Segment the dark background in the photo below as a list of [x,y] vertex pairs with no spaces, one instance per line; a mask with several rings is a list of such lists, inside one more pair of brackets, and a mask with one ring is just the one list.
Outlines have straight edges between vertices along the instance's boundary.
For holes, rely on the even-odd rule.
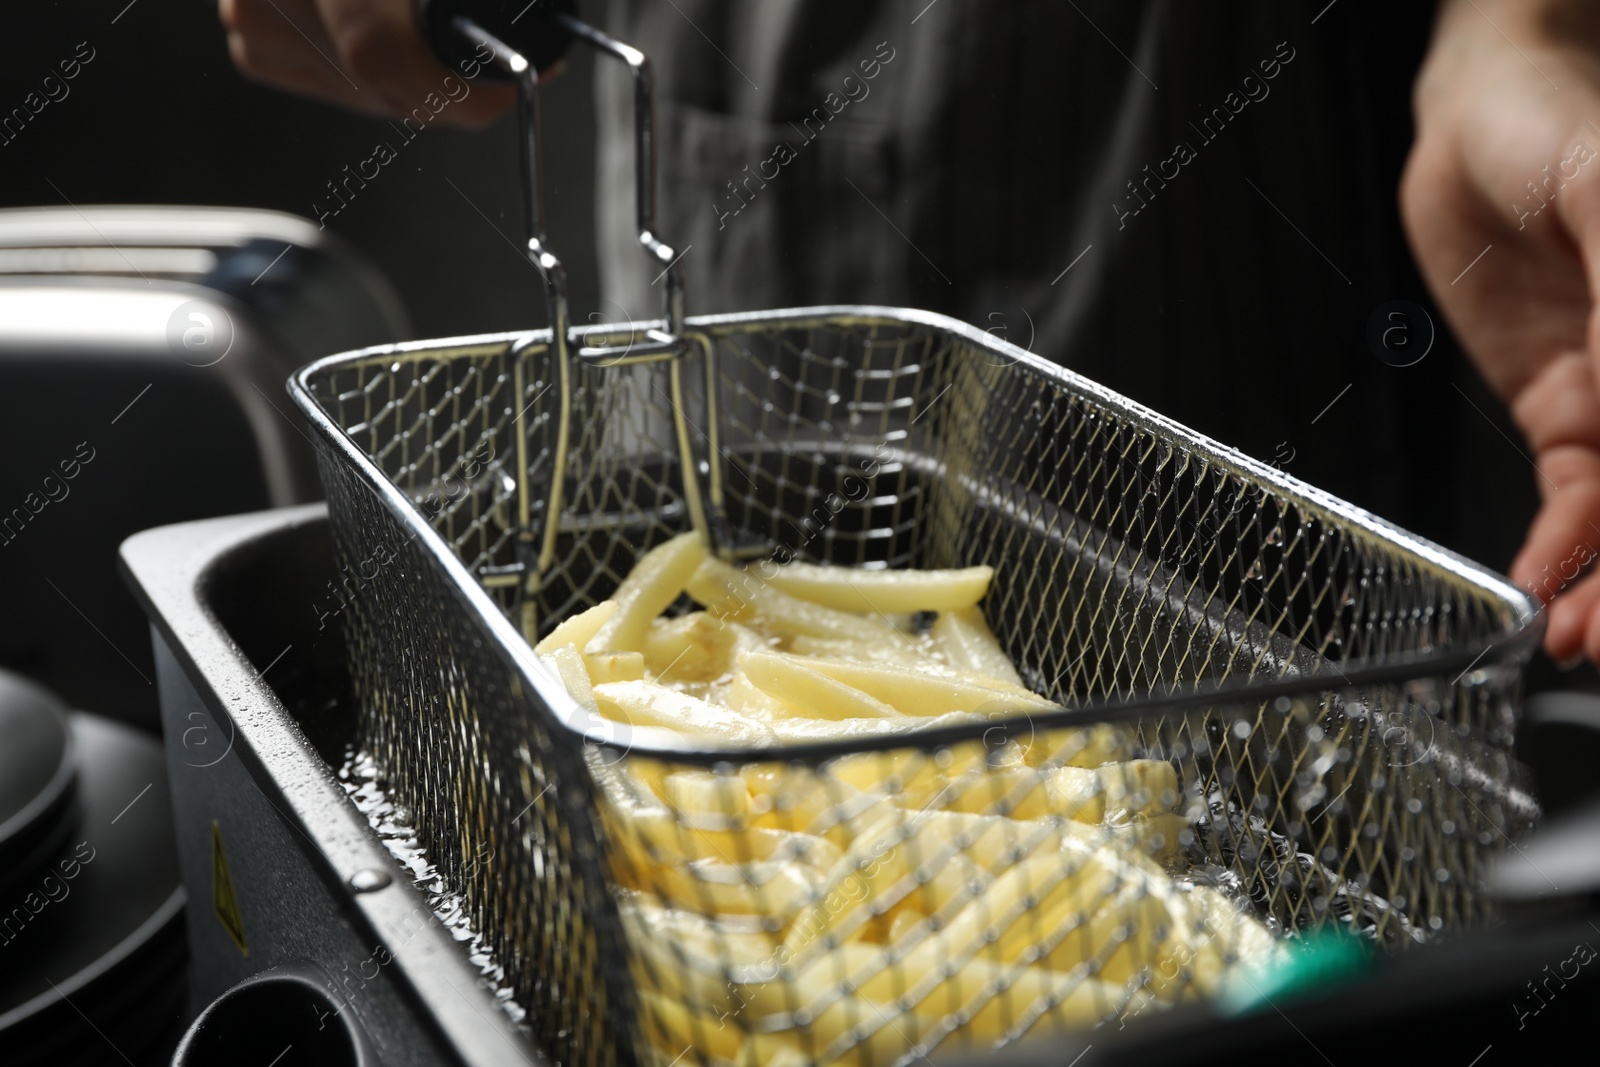
[[[327,226],[362,250],[395,283],[419,335],[426,337],[542,326],[544,315],[538,275],[507,240],[520,243],[522,228],[515,133],[510,115],[483,132],[462,132],[433,124],[405,146],[390,125],[249,82],[232,67],[214,2],[192,0],[39,0],[14,13],[0,41],[0,108],[8,112],[83,41],[96,51],[61,101],[48,104],[10,144],[0,144],[0,206],[55,205],[113,203],[200,204],[269,208],[315,219],[314,202],[332,203],[325,184],[368,157],[380,140],[396,146],[399,154]],[[568,54],[569,69],[542,93],[547,151],[545,201],[552,246],[567,263],[575,310],[595,307],[591,56],[579,49]]]

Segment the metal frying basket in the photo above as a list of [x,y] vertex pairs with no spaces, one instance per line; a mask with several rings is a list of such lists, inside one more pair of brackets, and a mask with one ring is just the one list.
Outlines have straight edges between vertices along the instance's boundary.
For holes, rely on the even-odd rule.
[[[295,375],[290,391],[318,434],[367,754],[498,965],[536,1036],[556,1062],[890,1063],[1121,1018],[1214,993],[1305,931],[1337,928],[1390,948],[1481,925],[1494,916],[1480,885],[1487,861],[1536,817],[1511,758],[1523,662],[1538,638],[1533,602],[1497,576],[977,329],[935,314],[891,308],[834,307],[682,319],[680,297],[662,322],[569,339],[560,275],[531,211],[530,254],[551,279],[551,330],[387,346],[323,359]],[[539,660],[527,641],[610,594],[645,550],[694,529],[726,558],[765,559],[778,547],[799,558],[870,568],[993,566],[984,614],[1027,685],[1062,709],[1024,714],[1006,701],[924,731],[735,751],[695,749],[676,736],[590,718]],[[649,65],[628,49],[640,89],[641,227],[648,234]],[[670,247],[645,242],[679,293]],[[479,29],[511,71],[518,57]],[[531,119],[532,77],[523,63],[525,115]]]

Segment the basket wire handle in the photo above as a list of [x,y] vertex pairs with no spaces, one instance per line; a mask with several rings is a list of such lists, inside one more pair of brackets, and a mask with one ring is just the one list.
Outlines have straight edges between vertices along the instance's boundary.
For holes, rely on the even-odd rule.
[[[510,570],[520,573],[515,610],[527,635],[535,632],[531,595],[555,561],[566,476],[572,410],[573,358],[598,368],[669,360],[675,428],[683,469],[685,497],[694,526],[711,539],[700,498],[698,477],[681,398],[681,359],[691,347],[683,335],[684,297],[681,254],[662,240],[656,230],[656,174],[655,89],[652,63],[642,51],[615,39],[551,4],[541,13],[544,32],[563,31],[626,65],[634,82],[636,210],[639,243],[647,258],[666,280],[664,330],[653,326],[631,332],[624,346],[586,344],[600,330],[585,331],[580,341],[571,324],[565,267],[548,245],[542,199],[542,150],[538,102],[538,71],[525,55],[469,17],[455,13],[446,24],[460,36],[491,55],[495,67],[517,84],[527,256],[544,279],[553,361],[557,370],[559,415],[541,532],[534,534],[534,504],[528,452],[528,404],[515,417],[517,489],[518,560]],[[538,347],[530,340],[513,347],[516,397],[526,396],[528,380],[526,353]]]
[[[533,505],[528,452],[528,407],[520,402],[527,390],[527,352],[535,345],[528,340],[513,347],[514,387],[520,409],[514,419],[517,477],[518,570],[523,578],[517,585],[517,614],[527,616],[531,603],[525,595],[554,561],[565,479],[571,404],[571,382],[568,293],[564,265],[548,246],[543,220],[537,69],[520,53],[465,16],[455,16],[451,26],[465,38],[489,50],[496,65],[516,82],[518,89],[518,119],[522,132],[521,149],[527,257],[544,279],[553,358],[559,381],[559,415],[550,484],[545,504],[543,530],[536,555],[533,551]],[[524,617],[521,621],[526,631],[535,620]]]
[[[637,228],[639,244],[652,264],[666,280],[664,303],[666,329],[647,328],[645,342],[628,344],[620,353],[612,346],[579,345],[576,355],[583,360],[608,365],[648,361],[652,357],[675,355],[683,350],[684,290],[680,254],[656,233],[656,153],[654,76],[651,61],[643,52],[606,34],[562,10],[550,11],[549,20],[627,67],[634,82]],[[572,344],[566,273],[558,257],[549,248],[543,222],[541,147],[538,104],[538,72],[522,54],[467,17],[458,15],[452,21],[452,28],[472,42],[490,51],[496,66],[518,84],[528,257],[544,278],[552,332],[568,344]]]

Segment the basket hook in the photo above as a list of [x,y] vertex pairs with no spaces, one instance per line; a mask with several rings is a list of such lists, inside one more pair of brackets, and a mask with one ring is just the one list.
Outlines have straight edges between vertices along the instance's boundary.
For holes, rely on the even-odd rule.
[[654,71],[650,60],[641,50],[615,39],[554,5],[545,10],[542,25],[563,31],[626,65],[634,83],[636,211],[639,244],[650,262],[665,278],[664,329],[647,328],[644,341],[629,344],[619,353],[615,347],[580,344],[569,323],[567,278],[560,260],[549,248],[544,227],[541,168],[542,156],[538,104],[538,71],[525,55],[466,15],[452,15],[449,28],[492,56],[495,66],[517,84],[524,179],[524,212],[527,229],[527,256],[543,276],[553,338],[560,337],[564,348],[574,348],[579,359],[606,365],[639,362],[676,355],[683,352],[684,290],[680,252],[662,240],[656,228],[656,178],[657,166]]

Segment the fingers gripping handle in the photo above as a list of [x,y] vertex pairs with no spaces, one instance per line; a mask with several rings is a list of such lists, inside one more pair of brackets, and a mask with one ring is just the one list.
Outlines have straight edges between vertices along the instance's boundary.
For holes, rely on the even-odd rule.
[[626,65],[634,82],[637,225],[640,244],[657,278],[665,280],[665,330],[650,329],[642,342],[630,343],[622,356],[614,348],[582,346],[577,349],[578,358],[600,363],[635,362],[680,352],[684,309],[681,254],[656,233],[656,161],[654,79],[650,60],[642,52],[580,21],[573,12],[576,0],[419,0],[418,20],[434,49],[446,60],[457,54],[479,60],[490,57],[485,67],[518,84],[523,132],[524,199],[528,236],[527,254],[544,278],[552,328],[563,351],[568,345],[567,281],[559,259],[548,249],[543,224],[540,165],[541,155],[537,101],[538,73],[558,59],[574,37]]
[[[417,21],[421,31],[437,55],[453,69],[459,70],[463,61],[476,60],[481,64],[485,57],[478,49],[478,42],[460,32],[454,23],[457,18],[464,18],[522,55],[536,71],[545,72],[566,53],[573,39],[572,33],[554,21],[553,15],[558,12],[570,15],[575,14],[576,0],[417,0]],[[506,74],[489,67],[485,75],[492,80],[506,80]]]

